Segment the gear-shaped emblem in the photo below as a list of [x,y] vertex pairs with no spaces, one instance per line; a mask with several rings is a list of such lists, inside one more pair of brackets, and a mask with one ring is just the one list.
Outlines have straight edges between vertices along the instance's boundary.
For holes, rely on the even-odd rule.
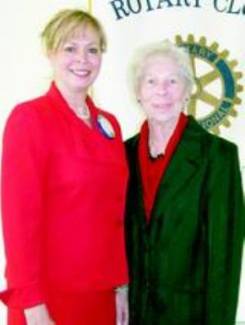
[[183,47],[189,51],[190,55],[196,83],[194,92],[191,96],[189,104],[187,109],[189,114],[195,116],[201,125],[206,129],[208,129],[214,133],[218,134],[220,130],[220,124],[226,127],[230,127],[229,116],[235,117],[237,113],[234,106],[240,104],[241,100],[238,96],[238,92],[241,92],[243,88],[237,81],[242,77],[242,73],[233,71],[238,62],[235,60],[229,61],[227,60],[229,53],[226,49],[221,52],[218,52],[218,45],[216,42],[207,47],[206,37],[201,37],[199,41],[195,42],[194,36],[190,34],[187,38],[187,41],[183,41],[181,35],[176,35],[176,44]]

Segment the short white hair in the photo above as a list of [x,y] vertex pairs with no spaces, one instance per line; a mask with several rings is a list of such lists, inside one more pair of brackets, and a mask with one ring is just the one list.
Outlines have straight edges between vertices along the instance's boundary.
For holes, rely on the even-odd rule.
[[148,45],[137,49],[134,55],[132,62],[130,66],[129,77],[130,87],[133,92],[134,98],[136,96],[146,60],[152,57],[160,55],[161,56],[170,58],[176,61],[178,65],[180,70],[180,74],[183,76],[186,83],[187,91],[187,95],[190,96],[194,83],[194,76],[191,62],[189,54],[184,48],[179,47],[168,40],[157,42],[149,44]]

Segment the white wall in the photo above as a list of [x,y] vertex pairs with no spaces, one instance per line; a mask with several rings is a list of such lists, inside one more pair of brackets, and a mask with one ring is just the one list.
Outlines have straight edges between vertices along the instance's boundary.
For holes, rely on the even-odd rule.
[[[61,8],[70,7],[80,7],[87,8],[92,1],[72,0],[44,0],[40,1],[28,0],[17,1],[15,0],[9,0],[2,3],[0,17],[0,34],[1,46],[0,75],[0,137],[7,116],[14,105],[19,102],[37,96],[47,89],[50,78],[50,73],[49,66],[41,50],[39,35],[44,25],[52,14]],[[240,300],[237,319],[245,322],[245,259],[244,257],[243,274],[243,282],[241,288]],[[125,112],[125,120],[120,112],[115,112],[118,116],[123,125],[124,134],[129,134],[133,131],[130,128],[137,123],[136,119],[128,124],[124,122],[131,120],[132,115],[129,110]],[[3,275],[4,261],[2,239],[0,234],[0,289],[5,286]],[[0,304],[0,325],[6,325],[5,315],[6,309]],[[236,120],[233,127],[235,129],[242,130],[241,125],[241,120]],[[102,73],[109,70],[109,62],[105,60],[105,67]],[[232,135],[229,130],[224,132],[224,135],[232,139]],[[235,140],[240,136],[242,143],[242,134],[235,135]],[[103,83],[103,76],[98,83]],[[103,99],[100,93],[100,99],[103,103]],[[111,88],[109,92],[114,92]],[[110,57],[110,51],[107,56]],[[102,0],[94,0],[98,2]],[[242,125],[245,120],[243,118]],[[129,129],[126,125],[130,125]]]

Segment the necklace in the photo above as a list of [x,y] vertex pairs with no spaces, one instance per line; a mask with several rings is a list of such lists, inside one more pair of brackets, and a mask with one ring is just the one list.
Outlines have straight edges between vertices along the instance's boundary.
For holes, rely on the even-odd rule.
[[75,111],[77,116],[82,119],[90,119],[90,112],[87,106],[86,105],[84,106],[77,107]]

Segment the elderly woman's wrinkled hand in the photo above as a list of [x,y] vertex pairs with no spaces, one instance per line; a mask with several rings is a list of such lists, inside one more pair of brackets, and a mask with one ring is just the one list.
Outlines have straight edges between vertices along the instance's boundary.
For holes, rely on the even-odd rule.
[[128,325],[129,321],[128,298],[128,288],[127,286],[123,286],[116,289],[116,325]]

